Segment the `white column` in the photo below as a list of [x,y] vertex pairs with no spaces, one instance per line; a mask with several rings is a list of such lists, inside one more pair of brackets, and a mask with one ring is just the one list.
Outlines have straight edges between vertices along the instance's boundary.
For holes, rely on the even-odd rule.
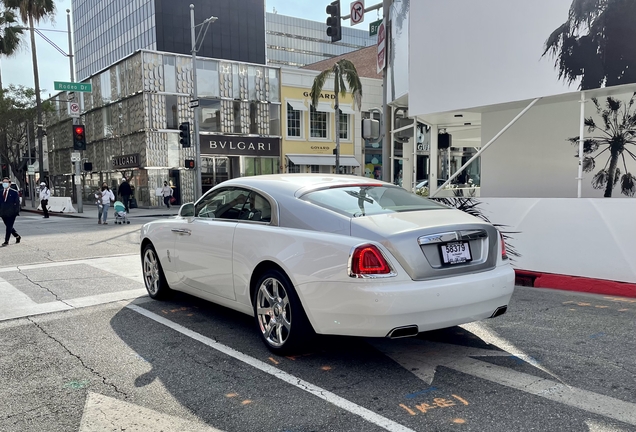
[[429,194],[433,194],[433,192],[437,190],[438,167],[438,160],[439,156],[438,145],[438,132],[439,130],[437,125],[432,125],[430,132],[430,138],[429,167],[429,175],[428,180],[429,190]]
[[577,176],[578,184],[578,190],[577,197],[580,198],[582,197],[582,190],[583,170],[584,148],[584,144],[585,136],[584,138],[585,124],[585,93],[584,91],[581,92],[580,109],[580,124],[579,147],[579,154],[578,177]]

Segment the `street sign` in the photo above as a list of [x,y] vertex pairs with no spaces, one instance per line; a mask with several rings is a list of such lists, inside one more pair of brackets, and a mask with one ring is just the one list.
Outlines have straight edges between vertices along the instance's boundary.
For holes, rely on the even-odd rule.
[[379,26],[382,22],[382,20],[378,20],[369,24],[369,36],[372,36],[377,35]]
[[377,73],[380,74],[383,70],[385,68],[386,58],[385,41],[386,37],[385,24],[383,19],[378,28],[377,47]]
[[364,19],[365,8],[364,4],[364,0],[356,0],[350,4],[350,23],[352,26],[361,23]]
[[69,104],[69,115],[73,118],[79,118],[80,116],[80,106],[78,103],[74,102],[73,102]]
[[30,175],[35,175],[35,166],[33,165],[28,165],[27,168],[27,174]]
[[79,162],[81,159],[81,154],[78,152],[72,152],[71,155],[71,162]]
[[92,92],[92,84],[88,83],[80,83],[64,82],[60,82],[54,81],[54,90],[67,91],[88,92]]
[[189,103],[189,107],[191,108],[195,108],[199,106],[199,100],[191,100]]

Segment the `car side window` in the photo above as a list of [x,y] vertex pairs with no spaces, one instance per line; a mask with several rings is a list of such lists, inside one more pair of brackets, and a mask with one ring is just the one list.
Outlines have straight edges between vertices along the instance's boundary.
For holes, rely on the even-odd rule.
[[254,192],[251,192],[248,197],[247,201],[239,216],[239,219],[262,222],[271,222],[271,206],[268,200],[261,195]]
[[195,216],[203,218],[238,219],[241,212],[249,195],[249,191],[238,188],[220,189],[203,197],[195,206]]

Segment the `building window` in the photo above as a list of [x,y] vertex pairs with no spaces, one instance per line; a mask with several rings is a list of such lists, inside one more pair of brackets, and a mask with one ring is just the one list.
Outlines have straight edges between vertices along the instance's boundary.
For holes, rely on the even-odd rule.
[[312,104],[310,112],[310,136],[313,138],[320,138],[327,139],[327,130],[328,126],[327,113],[325,112],[316,111]]
[[256,102],[250,102],[250,134],[259,134],[258,108],[258,103]]
[[350,140],[349,133],[349,114],[344,114],[341,110],[337,110],[339,111],[339,135],[340,139],[346,140]]
[[169,129],[178,129],[178,101],[176,95],[166,95],[166,117],[167,121],[166,128]]
[[281,136],[280,117],[280,105],[276,104],[269,104],[269,136]]
[[310,172],[313,173],[320,173],[320,166],[318,165],[311,165],[310,168]]
[[200,100],[201,109],[199,111],[200,115],[199,120],[200,130],[208,132],[222,132],[221,125],[221,100]]
[[165,55],[163,57],[164,74],[165,86],[165,92],[177,92],[176,75],[175,56]]
[[292,106],[287,102],[287,137],[301,138],[301,132],[302,114],[300,110],[294,110]]
[[300,170],[301,166],[299,165],[294,164],[293,162],[289,161],[288,172],[289,173],[298,173],[302,172]]

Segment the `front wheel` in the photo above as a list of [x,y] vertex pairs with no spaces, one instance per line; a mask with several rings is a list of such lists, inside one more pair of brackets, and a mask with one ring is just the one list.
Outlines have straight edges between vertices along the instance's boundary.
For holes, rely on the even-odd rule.
[[284,274],[277,270],[267,270],[259,279],[253,299],[254,314],[258,331],[263,341],[270,351],[279,355],[287,355],[299,350],[309,343],[314,333],[298,297],[290,281]]
[[148,244],[143,248],[142,260],[144,283],[150,297],[158,300],[163,299],[170,295],[172,291],[170,289],[162,269],[160,261],[152,244]]

